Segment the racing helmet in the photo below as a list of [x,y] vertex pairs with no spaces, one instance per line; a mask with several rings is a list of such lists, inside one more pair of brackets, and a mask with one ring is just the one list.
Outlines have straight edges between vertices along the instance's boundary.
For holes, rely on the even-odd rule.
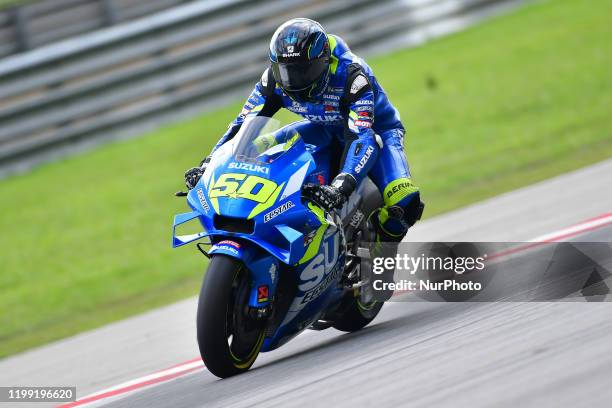
[[273,35],[270,44],[269,54],[273,75],[276,82],[288,96],[297,101],[314,101],[322,95],[329,81],[330,53],[330,47],[328,37],[322,26],[315,21],[304,18],[294,18],[281,25]]

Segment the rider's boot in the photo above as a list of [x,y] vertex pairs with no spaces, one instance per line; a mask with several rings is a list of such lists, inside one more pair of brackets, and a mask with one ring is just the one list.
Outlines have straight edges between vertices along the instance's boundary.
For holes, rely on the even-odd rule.
[[383,207],[372,215],[368,221],[368,226],[371,233],[372,241],[370,250],[372,263],[377,262],[378,265],[383,267],[383,273],[374,275],[372,279],[378,279],[382,281],[382,290],[374,290],[374,299],[380,301],[385,301],[390,299],[393,294],[393,290],[388,288],[388,284],[394,283],[394,268],[384,268],[385,261],[375,261],[375,258],[396,258],[399,245],[409,229],[421,216],[425,205],[419,200],[414,200],[414,204],[405,209],[398,206]]
[[377,285],[378,290],[373,290],[373,296],[374,300],[383,302],[390,299],[394,291],[388,288],[388,284],[394,283],[394,268],[384,268],[385,261],[377,261],[376,259],[395,258],[399,244],[405,235],[408,229],[407,227],[402,231],[397,234],[393,234],[384,228],[381,219],[391,216],[397,219],[401,219],[403,212],[400,207],[395,206],[388,208],[383,208],[372,214],[368,221],[368,230],[371,231],[371,237],[370,252],[372,265],[378,265],[378,270],[382,265],[383,269],[382,273],[376,273],[371,276],[372,282],[379,279],[383,285]]

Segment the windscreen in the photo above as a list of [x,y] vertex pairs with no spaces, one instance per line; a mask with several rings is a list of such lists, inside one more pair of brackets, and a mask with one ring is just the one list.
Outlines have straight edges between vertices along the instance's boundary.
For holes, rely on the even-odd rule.
[[239,131],[233,140],[233,156],[238,161],[252,161],[266,163],[270,163],[282,156],[292,146],[300,139],[299,133],[285,128],[281,128],[279,121],[271,118],[260,116],[251,116],[246,118]]

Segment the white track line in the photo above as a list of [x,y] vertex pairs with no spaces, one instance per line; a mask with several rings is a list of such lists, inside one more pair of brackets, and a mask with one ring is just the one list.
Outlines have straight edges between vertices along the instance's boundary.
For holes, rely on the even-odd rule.
[[540,242],[545,243],[550,242],[554,242],[574,236],[606,225],[612,223],[612,213],[607,213],[591,219],[587,220],[575,225],[558,231],[553,233],[543,235],[535,238],[527,242]]

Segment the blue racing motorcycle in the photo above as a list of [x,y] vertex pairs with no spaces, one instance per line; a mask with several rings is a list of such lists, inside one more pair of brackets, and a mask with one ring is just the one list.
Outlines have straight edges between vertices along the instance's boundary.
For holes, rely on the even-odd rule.
[[[361,265],[367,265],[368,248],[363,243],[372,240],[368,220],[370,215],[382,205],[382,198],[372,182],[367,180],[352,194],[344,208],[338,212],[326,213],[313,199],[303,194],[303,185],[318,178],[322,164],[315,162],[317,147],[304,142],[298,133],[290,134],[273,119],[255,116],[247,118],[238,133],[216,151],[197,185],[187,193],[187,202],[192,211],[174,216],[173,246],[177,247],[206,238],[206,242],[198,242],[197,248],[210,259],[200,292],[197,315],[197,336],[201,357],[211,373],[223,378],[248,370],[260,353],[277,348],[307,328],[321,330],[330,327],[349,332],[361,329],[374,319],[383,305],[366,296],[367,270]],[[197,233],[179,235],[179,231],[191,222],[199,222]]]

